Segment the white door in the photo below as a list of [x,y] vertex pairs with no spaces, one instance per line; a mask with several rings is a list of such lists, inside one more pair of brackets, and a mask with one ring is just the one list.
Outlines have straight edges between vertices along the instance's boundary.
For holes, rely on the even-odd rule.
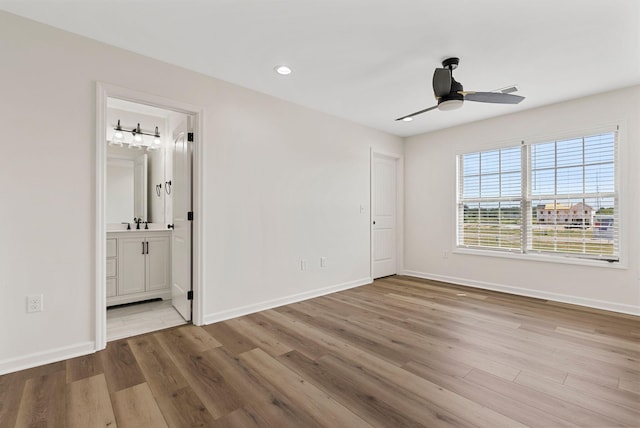
[[192,211],[191,200],[191,143],[188,141],[185,122],[183,129],[179,131],[174,141],[173,154],[173,167],[172,188],[173,210],[173,223],[174,227],[172,243],[172,304],[187,322],[191,320],[191,302],[188,298],[188,294],[191,290],[191,238],[192,234],[191,223],[188,219],[188,213]]
[[374,279],[395,274],[397,273],[396,229],[396,187],[397,159],[373,153],[372,158],[371,187],[371,207],[372,219],[371,238],[372,247],[371,251],[372,261],[372,274]]

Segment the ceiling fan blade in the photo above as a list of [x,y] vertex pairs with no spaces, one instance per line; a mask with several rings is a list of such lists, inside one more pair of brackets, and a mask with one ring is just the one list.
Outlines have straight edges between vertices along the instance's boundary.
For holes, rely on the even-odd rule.
[[436,68],[434,72],[433,79],[433,87],[434,93],[437,98],[441,97],[450,93],[451,89],[452,77],[451,70],[444,68]]
[[396,119],[396,121],[400,121],[405,119],[410,118],[423,113],[427,112],[431,110],[437,109],[438,106],[436,105],[413,113]]
[[498,92],[481,92],[465,91],[461,92],[464,97],[465,101],[470,101],[488,103],[511,104],[517,104],[526,98],[521,96]]

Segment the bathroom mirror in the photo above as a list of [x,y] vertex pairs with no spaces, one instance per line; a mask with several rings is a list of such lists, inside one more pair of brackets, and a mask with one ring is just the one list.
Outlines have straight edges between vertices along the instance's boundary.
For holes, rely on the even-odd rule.
[[132,223],[134,218],[139,218],[148,221],[148,163],[148,155],[136,153],[131,156],[124,156],[112,155],[107,157],[106,204],[106,217],[107,223],[116,224],[125,223]]
[[[167,129],[172,119],[169,111],[127,101],[110,98],[107,101],[107,126],[105,130],[105,141],[107,153],[106,178],[106,221],[112,231],[124,228],[121,223],[132,223],[134,218],[140,218],[156,227],[165,227],[171,217],[171,190],[169,185],[172,176],[166,172],[172,170],[170,147],[167,146]],[[137,144],[133,144],[134,132],[136,128],[140,130],[142,139]],[[116,130],[122,129],[122,136],[117,139]],[[154,129],[159,138],[159,142],[153,137]]]

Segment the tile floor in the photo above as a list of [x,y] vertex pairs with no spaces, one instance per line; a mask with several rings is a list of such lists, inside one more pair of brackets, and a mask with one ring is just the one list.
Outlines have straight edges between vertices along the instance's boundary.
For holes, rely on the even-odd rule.
[[111,308],[107,309],[107,341],[110,341],[163,329],[187,323],[173,307],[170,300],[164,301],[156,301]]

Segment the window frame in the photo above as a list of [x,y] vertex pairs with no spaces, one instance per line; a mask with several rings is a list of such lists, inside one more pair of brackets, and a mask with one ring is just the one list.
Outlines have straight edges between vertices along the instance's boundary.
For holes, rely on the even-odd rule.
[[[454,253],[482,255],[539,261],[564,263],[617,268],[626,268],[626,263],[624,258],[626,241],[622,229],[623,222],[622,197],[623,184],[622,177],[622,132],[619,123],[586,130],[558,133],[547,138],[541,137],[523,140],[517,143],[513,140],[470,151],[456,153],[456,216]],[[613,175],[614,185],[613,192],[605,192],[613,199],[615,218],[617,226],[614,231],[613,248],[614,254],[610,257],[595,254],[533,250],[528,240],[532,239],[533,220],[538,210],[532,202],[551,195],[532,195],[531,188],[532,177],[531,166],[531,156],[532,146],[543,143],[555,143],[573,139],[582,139],[584,149],[584,139],[613,132]],[[476,246],[464,244],[464,205],[473,198],[463,198],[464,169],[463,158],[466,155],[506,149],[520,147],[521,151],[521,162],[520,177],[522,188],[520,196],[521,204],[521,247],[517,249],[508,249],[486,246]],[[585,202],[588,191],[570,199],[581,199]],[[580,165],[583,169],[590,164],[583,159]],[[553,195],[556,201],[561,201],[562,197],[557,193]],[[474,200],[479,202],[484,199],[479,197]],[[559,168],[555,163],[554,170]]]

